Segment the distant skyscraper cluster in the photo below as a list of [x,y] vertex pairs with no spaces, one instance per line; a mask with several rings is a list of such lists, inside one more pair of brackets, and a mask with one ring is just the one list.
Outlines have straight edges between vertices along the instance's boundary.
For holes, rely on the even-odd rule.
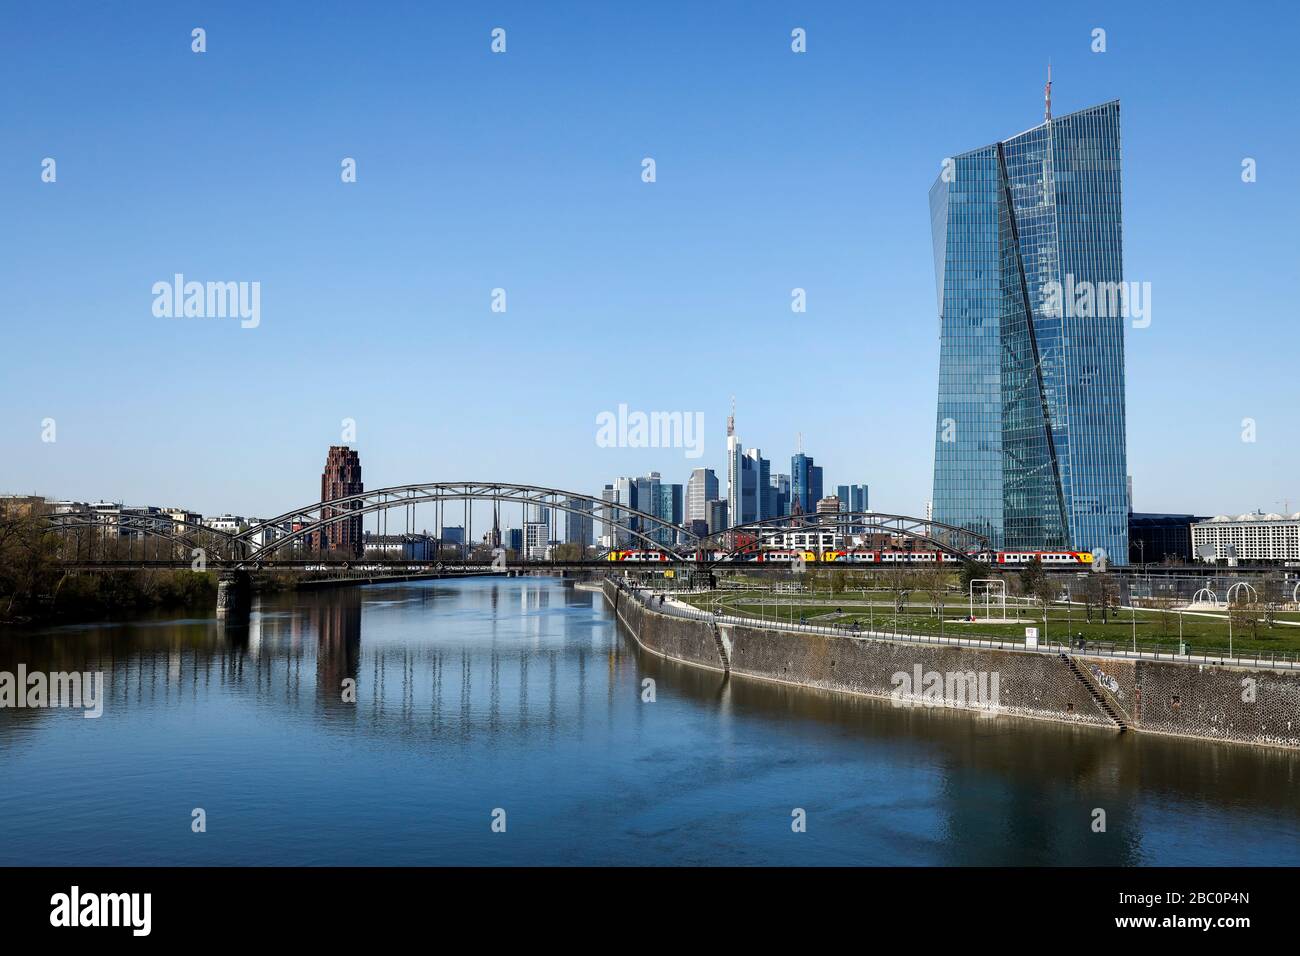
[[727,472],[724,484],[713,469],[701,467],[692,471],[685,486],[665,482],[658,471],[643,477],[618,477],[604,486],[601,497],[607,504],[598,534],[600,546],[611,548],[635,548],[647,543],[631,532],[639,531],[661,544],[674,544],[666,539],[670,532],[647,520],[645,529],[638,526],[638,519],[608,506],[620,505],[684,527],[688,531],[700,535],[717,533],[739,525],[794,514],[814,514],[828,511],[867,511],[867,485],[846,485],[842,499],[823,495],[822,468],[814,463],[813,458],[800,451],[791,460],[791,473],[772,474],[770,461],[756,448],[744,448],[736,432],[734,406],[727,426]]

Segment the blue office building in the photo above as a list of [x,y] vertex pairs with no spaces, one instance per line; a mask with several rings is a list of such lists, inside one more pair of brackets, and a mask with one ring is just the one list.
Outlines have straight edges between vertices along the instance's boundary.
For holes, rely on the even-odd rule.
[[812,457],[800,452],[792,456],[790,484],[791,514],[797,506],[800,514],[816,514],[818,501],[823,497],[823,468],[815,465]]
[[994,548],[1104,550],[1111,564],[1127,564],[1129,552],[1125,417],[1124,325],[1128,291],[1122,284],[1120,110],[1117,100],[1051,119],[1049,90],[1047,119],[1025,133],[948,159],[929,193],[941,338],[933,497],[935,520],[987,534]]

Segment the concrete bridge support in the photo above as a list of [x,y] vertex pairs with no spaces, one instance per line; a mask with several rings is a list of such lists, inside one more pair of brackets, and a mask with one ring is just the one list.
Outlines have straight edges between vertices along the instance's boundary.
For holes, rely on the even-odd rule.
[[222,617],[247,616],[251,608],[251,575],[249,571],[238,570],[230,572],[223,572],[219,577],[217,597],[217,616]]

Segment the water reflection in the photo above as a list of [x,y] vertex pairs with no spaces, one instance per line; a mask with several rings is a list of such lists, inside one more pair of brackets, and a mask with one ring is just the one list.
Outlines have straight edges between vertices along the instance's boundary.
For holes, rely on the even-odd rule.
[[[443,862],[690,862],[995,864],[1300,863],[1299,755],[1284,751],[1222,746],[998,717],[992,720],[717,675],[643,654],[613,623],[599,596],[546,579],[401,584],[269,596],[257,601],[246,625],[171,617],[6,633],[0,641],[0,670],[105,671],[106,703],[98,722],[51,710],[0,710],[0,770],[18,771],[0,791],[0,861],[19,862],[67,819],[137,828],[138,845],[106,855],[102,862],[210,862],[143,811],[133,825],[111,801],[93,804],[59,788],[80,762],[111,751],[120,762],[107,770],[122,802],[202,784],[213,803],[229,790],[298,802],[340,841],[327,851],[308,833],[288,832],[252,799],[235,803],[249,818],[223,843],[201,849],[222,862],[429,862],[429,852]],[[525,828],[511,844],[481,844],[476,814],[504,793],[547,827]],[[436,804],[448,828],[412,836],[409,813]],[[789,812],[806,807],[812,824],[802,843],[790,844]],[[1107,833],[1094,833],[1090,825],[1095,808],[1107,812]],[[657,703],[640,701],[644,678],[656,681]]]

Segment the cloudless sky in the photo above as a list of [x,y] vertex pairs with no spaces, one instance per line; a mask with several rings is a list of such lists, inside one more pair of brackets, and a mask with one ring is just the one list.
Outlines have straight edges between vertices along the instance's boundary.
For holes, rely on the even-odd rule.
[[[739,436],[787,473],[797,434],[834,484],[868,482],[875,509],[919,515],[931,493],[938,337],[927,192],[943,159],[1040,123],[1046,64],[1052,60],[1056,115],[1118,97],[1122,103],[1125,274],[1152,285],[1152,325],[1127,332],[1128,454],[1137,510],[1217,512],[1300,509],[1296,340],[1298,251],[1297,8],[1294,3],[386,3],[6,2],[0,27],[0,491],[268,516],[316,500],[326,450],[352,417],[367,487],[436,480],[507,480],[596,493],[608,479],[655,470],[680,483],[700,464],[725,473],[725,420],[734,393]],[[151,286],[180,272],[189,279],[261,282],[261,327],[243,330],[235,320],[155,318]],[[598,448],[595,417],[623,403],[634,410],[704,412],[706,451]],[[791,288],[807,289],[807,314],[791,313]],[[807,54],[790,52],[792,28],[807,29]],[[340,182],[342,158],[356,158],[358,183]],[[490,53],[492,28],[507,30],[507,53]],[[507,313],[490,312],[492,288],[507,289]],[[191,53],[192,28],[207,29],[207,53]],[[57,183],[41,183],[42,158],[57,160]],[[1241,182],[1242,158],[1257,160],[1258,182]],[[641,182],[642,158],[656,159],[657,183]],[[1106,53],[1091,52],[1095,27],[1106,29]],[[1255,419],[1257,441],[1242,442],[1242,419]],[[56,420],[57,441],[41,441],[44,418]]]

